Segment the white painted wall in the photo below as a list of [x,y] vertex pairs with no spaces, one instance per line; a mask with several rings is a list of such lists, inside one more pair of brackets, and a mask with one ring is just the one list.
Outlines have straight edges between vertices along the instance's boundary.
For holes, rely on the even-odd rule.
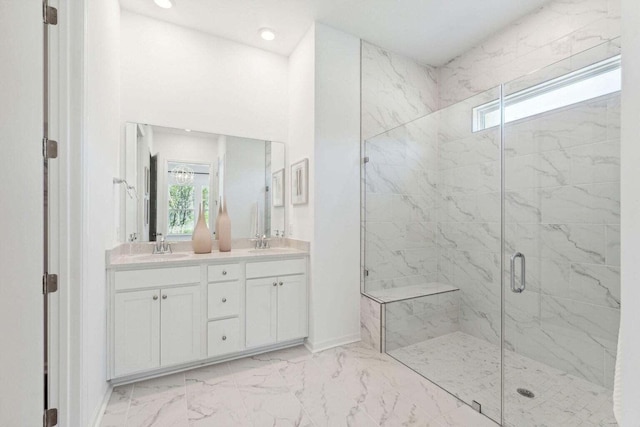
[[42,425],[43,392],[42,336],[42,295],[41,291],[43,246],[42,239],[42,154],[39,142],[42,137],[42,46],[41,2],[37,0],[0,2],[0,50],[4,59],[0,64],[2,79],[0,86],[0,145],[4,153],[0,158],[0,198],[2,205],[0,220],[4,224],[3,243],[0,247],[0,264],[2,297],[0,301],[0,336],[3,342],[0,354],[0,425],[7,426],[29,425],[33,426]]
[[290,203],[290,165],[304,158],[309,158],[309,203],[305,205],[290,205],[288,237],[311,241],[310,304],[310,333],[308,344],[314,351],[359,339],[359,235],[360,79],[360,39],[317,23],[308,32],[291,55],[289,65],[289,149],[286,173],[286,199]]
[[636,0],[622,0],[622,40],[623,54],[622,117],[621,165],[621,294],[622,301],[621,332],[622,351],[621,372],[623,396],[622,403],[622,420],[618,420],[621,427],[635,427],[640,425],[640,387],[640,324],[638,317],[640,305],[640,265],[638,261],[638,246],[640,242],[640,183],[637,165],[640,163],[640,82],[637,77],[640,73],[640,3]]
[[113,185],[112,180],[119,172],[120,110],[120,8],[117,0],[86,1],[86,85],[85,102],[86,126],[83,144],[84,150],[82,162],[83,172],[83,223],[79,226],[83,227],[83,264],[82,365],[77,367],[81,372],[82,399],[80,425],[89,425],[98,415],[103,398],[108,388],[106,380],[106,319],[105,250],[117,245],[116,226],[119,220],[120,188]]
[[[313,240],[314,219],[313,215],[314,197],[314,150],[315,118],[314,114],[315,90],[315,26],[312,26],[305,35],[289,58],[289,89],[289,104],[288,109],[289,113],[287,167],[285,167],[285,203],[289,205],[289,223],[285,225],[287,237],[309,241]],[[305,158],[309,158],[309,202],[305,205],[291,205],[290,174],[290,165]]]
[[288,62],[286,57],[182,27],[123,11],[121,20],[122,54],[122,120],[164,126],[267,140],[284,141],[287,136],[287,78]]
[[314,348],[322,348],[360,339],[359,317],[360,297],[359,269],[360,245],[360,61],[360,39],[321,24],[315,25],[315,108],[314,181],[314,235],[312,249],[311,325],[309,340]]

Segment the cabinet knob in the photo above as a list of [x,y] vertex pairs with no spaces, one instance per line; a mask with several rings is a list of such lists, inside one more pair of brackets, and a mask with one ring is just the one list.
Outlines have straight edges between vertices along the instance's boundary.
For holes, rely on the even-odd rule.
[[227,271],[225,270],[223,270],[222,273],[223,276],[226,276],[227,275]]
[[167,299],[167,295],[166,294],[162,296],[162,299]]
[[283,286],[283,282],[281,282],[283,281],[279,282],[279,286]]
[[153,298],[153,300],[158,300],[158,295],[154,295]]
[[225,303],[226,303],[227,299],[226,298],[222,298],[222,302]]
[[277,282],[273,282],[273,285],[274,287],[277,286]]
[[227,338],[225,334],[223,337],[222,335],[222,340],[225,341],[226,341]]

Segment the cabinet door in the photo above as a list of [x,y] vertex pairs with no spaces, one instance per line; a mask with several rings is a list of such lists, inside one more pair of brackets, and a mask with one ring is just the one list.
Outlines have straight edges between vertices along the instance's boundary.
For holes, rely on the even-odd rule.
[[308,336],[307,320],[308,322],[307,305],[307,288],[305,275],[295,275],[279,278],[278,295],[277,341],[281,342]]
[[118,376],[159,367],[160,363],[160,306],[159,291],[155,289],[142,291],[116,293],[115,298],[114,362],[115,375]]
[[200,286],[188,286],[184,287],[170,288],[161,290],[161,365],[166,366],[190,361],[201,358],[201,323]]
[[275,343],[277,338],[276,328],[277,328],[277,278],[265,278],[263,279],[252,279],[246,281],[246,347],[253,347]]

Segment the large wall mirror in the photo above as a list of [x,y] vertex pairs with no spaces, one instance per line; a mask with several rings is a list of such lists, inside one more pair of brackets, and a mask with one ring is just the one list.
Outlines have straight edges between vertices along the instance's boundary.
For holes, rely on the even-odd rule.
[[168,240],[190,240],[198,218],[199,206],[203,207],[204,217],[213,235],[216,217],[222,200],[225,200],[232,227],[232,238],[248,238],[257,235],[277,236],[283,234],[285,221],[284,182],[285,149],[283,143],[191,131],[137,123],[127,123],[125,142],[125,178],[130,188],[127,194],[123,213],[127,238],[131,241],[155,241],[160,234]]

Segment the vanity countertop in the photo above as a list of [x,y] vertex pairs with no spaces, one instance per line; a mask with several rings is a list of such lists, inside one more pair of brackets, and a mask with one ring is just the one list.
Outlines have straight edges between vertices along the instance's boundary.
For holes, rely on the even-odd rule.
[[108,258],[107,268],[116,269],[120,267],[146,267],[157,266],[161,264],[169,266],[196,264],[204,262],[256,260],[287,256],[305,256],[310,253],[306,250],[289,247],[274,247],[276,248],[263,249],[243,248],[233,249],[229,252],[221,252],[215,250],[207,254],[196,254],[192,252],[174,252],[170,254],[152,254],[148,253],[136,254],[111,254]]

